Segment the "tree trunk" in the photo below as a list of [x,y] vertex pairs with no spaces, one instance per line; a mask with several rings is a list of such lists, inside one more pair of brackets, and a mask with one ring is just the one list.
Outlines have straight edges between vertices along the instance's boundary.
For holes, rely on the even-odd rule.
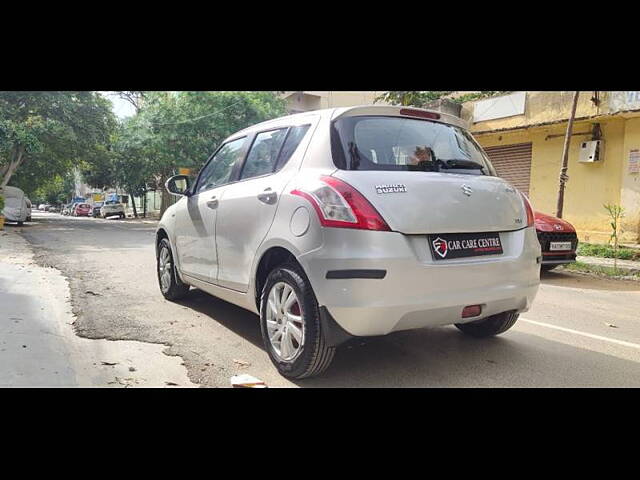
[[143,218],[146,218],[147,212],[147,190],[144,190],[143,203]]
[[571,113],[569,119],[564,142],[562,164],[559,181],[559,187],[557,201],[556,217],[562,218],[563,213],[565,185],[568,179],[567,173],[568,165],[568,159],[570,143],[575,115],[580,91],[573,92],[574,93]]
[[133,210],[134,218],[138,218],[137,211],[135,203],[135,198],[133,194],[132,193],[128,194],[130,195],[132,202],[132,206]]
[[163,217],[162,216],[166,210],[170,205],[170,201],[171,199],[170,195],[164,186],[165,183],[168,178],[162,178],[161,186],[162,184],[161,191],[162,195],[161,196],[161,200],[160,217]]
[[5,168],[2,180],[0,184],[0,188],[4,188],[9,182],[9,181],[17,169],[20,165],[23,159],[24,155],[24,147],[20,146],[14,147],[14,152],[10,160],[9,166]]

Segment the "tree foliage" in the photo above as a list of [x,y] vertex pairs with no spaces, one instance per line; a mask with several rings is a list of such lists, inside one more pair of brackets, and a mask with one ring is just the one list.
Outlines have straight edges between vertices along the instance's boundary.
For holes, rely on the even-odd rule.
[[[375,99],[376,102],[383,101],[392,105],[412,106],[424,108],[429,103],[435,100],[452,95],[456,91],[387,91]],[[488,97],[505,93],[504,91],[480,91],[451,97],[450,100],[459,103]]]
[[[139,172],[135,181],[131,180],[131,188],[151,183],[153,188],[163,188],[164,182],[181,167],[199,170],[210,155],[221,142],[231,134],[249,126],[285,114],[285,102],[273,92],[145,92],[144,105],[137,115],[122,124],[115,146],[119,166],[115,172]],[[167,208],[165,195],[162,209]]]
[[446,95],[453,93],[452,91],[387,91],[375,99],[376,102],[383,101],[392,105],[411,106],[422,107],[426,104],[434,100],[441,98]]
[[86,183],[95,188],[120,187],[130,195],[140,196],[150,189],[162,188],[166,179],[182,167],[198,170],[221,142],[229,135],[251,125],[285,114],[285,103],[276,92],[158,92],[122,91],[114,92],[134,105],[137,114],[119,121],[113,115],[109,100],[96,92],[0,92],[0,179],[20,187],[31,197],[66,197],[72,192],[60,192],[73,187],[68,175],[77,168]]
[[137,113],[141,112],[146,96],[146,92],[142,91],[116,91],[115,94],[121,99],[126,101],[134,107]]
[[18,171],[15,183],[32,192],[55,176],[64,174],[81,161],[103,150],[116,123],[109,101],[95,92],[72,91],[38,92],[15,92],[5,91],[0,93],[0,185],[6,185]]

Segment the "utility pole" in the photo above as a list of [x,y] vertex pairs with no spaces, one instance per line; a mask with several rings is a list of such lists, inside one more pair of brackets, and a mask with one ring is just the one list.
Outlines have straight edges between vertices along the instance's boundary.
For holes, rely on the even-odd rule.
[[572,107],[566,132],[563,150],[562,165],[560,173],[556,215],[558,218],[562,218],[563,213],[564,195],[565,185],[568,180],[567,174],[569,149],[573,126],[579,95],[579,90],[574,92]]

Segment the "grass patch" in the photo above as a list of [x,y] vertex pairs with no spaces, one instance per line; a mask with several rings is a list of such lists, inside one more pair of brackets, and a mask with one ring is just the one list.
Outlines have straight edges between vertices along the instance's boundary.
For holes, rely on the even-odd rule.
[[[614,258],[614,248],[608,245],[604,245],[584,243],[580,243],[578,247],[577,254],[583,256],[591,256],[603,258]],[[640,250],[633,249],[625,247],[619,247],[617,259],[640,261]]]
[[623,277],[636,280],[640,280],[640,271],[629,272],[625,269],[618,269],[616,270],[612,267],[595,265],[591,265],[583,262],[578,261],[573,263],[564,265],[561,267],[568,271],[572,271],[584,273],[597,274],[595,275],[617,278]]

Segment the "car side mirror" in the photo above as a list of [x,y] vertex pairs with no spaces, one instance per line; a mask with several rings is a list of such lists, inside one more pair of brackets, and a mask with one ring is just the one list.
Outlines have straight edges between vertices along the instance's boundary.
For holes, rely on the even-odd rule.
[[170,194],[178,196],[189,196],[189,189],[191,184],[190,179],[187,175],[177,175],[168,179],[166,183],[165,182],[165,187]]

